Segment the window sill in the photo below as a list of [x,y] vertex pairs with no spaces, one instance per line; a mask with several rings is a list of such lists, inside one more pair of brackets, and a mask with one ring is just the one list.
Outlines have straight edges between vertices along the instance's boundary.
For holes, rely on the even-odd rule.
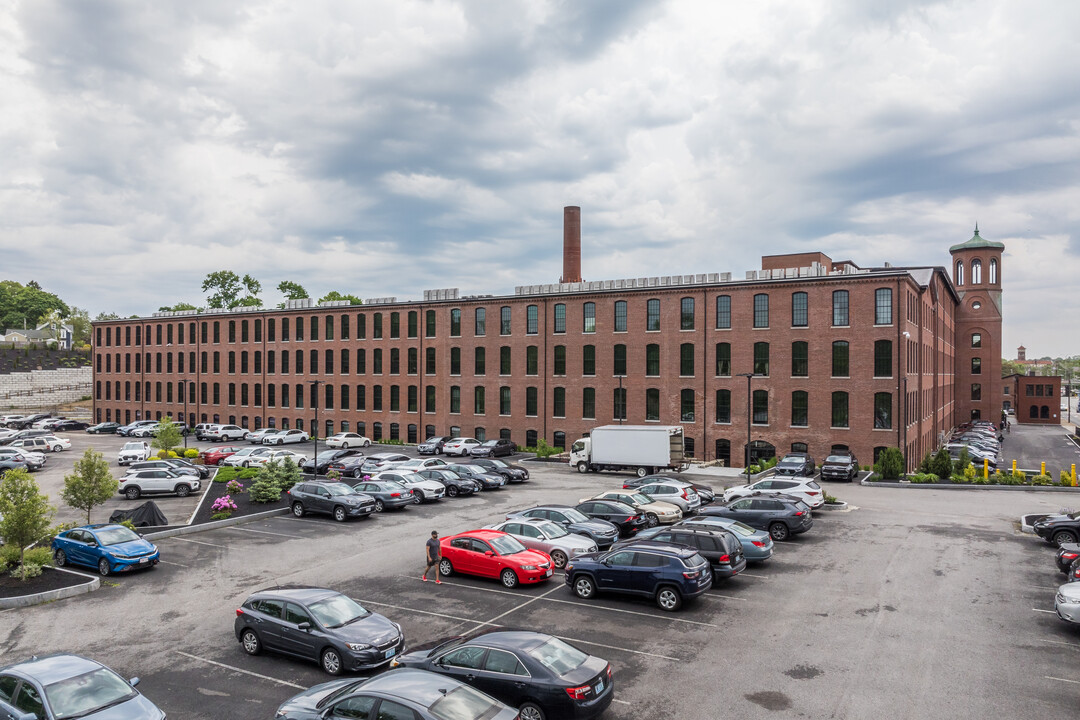
[[830,426],[831,431],[832,430],[850,430],[850,426]]
[[772,329],[768,326],[764,326],[766,327],[753,327],[752,330],[768,330]]
[[884,328],[893,327],[893,323],[887,323],[885,324],[874,324],[873,327],[876,328]]
[[731,331],[732,328],[728,327],[717,327],[713,330],[720,331]]
[[844,324],[846,325],[831,325],[830,327],[833,329],[850,329],[851,326],[848,324]]
[[829,378],[834,380],[839,379],[849,380],[850,379],[850,375],[846,376],[839,376],[831,375]]
[[792,325],[789,329],[796,330],[807,330],[809,329],[809,325],[803,325],[795,326],[797,325]]
[[769,423],[756,423],[752,422],[751,425],[753,427],[770,427]]
[[714,421],[714,425],[724,425],[731,426],[733,422],[729,421]]
[[791,424],[788,428],[803,429],[807,428],[810,426],[807,424],[798,425],[796,424]]
[[890,433],[895,432],[895,428],[876,428],[876,427],[872,429],[875,432],[886,432]]

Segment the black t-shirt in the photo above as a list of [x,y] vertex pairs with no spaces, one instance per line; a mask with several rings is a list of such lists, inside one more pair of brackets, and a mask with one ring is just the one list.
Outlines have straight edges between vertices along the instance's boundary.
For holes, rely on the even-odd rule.
[[434,538],[430,538],[426,541],[427,557],[431,559],[438,558],[440,547],[439,541]]

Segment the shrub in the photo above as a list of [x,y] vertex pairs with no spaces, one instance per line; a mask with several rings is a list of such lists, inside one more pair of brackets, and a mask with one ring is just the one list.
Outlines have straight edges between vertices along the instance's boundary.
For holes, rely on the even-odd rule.
[[963,469],[963,474],[965,478],[969,481],[974,481],[976,478],[977,472],[974,466],[970,464],[962,465]]
[[946,450],[942,448],[935,455],[931,464],[931,471],[938,477],[943,479],[951,477],[953,466],[951,458]]
[[904,469],[904,460],[903,455],[898,448],[886,448],[881,454],[878,461],[875,466],[875,470],[881,474],[884,479],[889,480],[899,479]]
[[127,528],[134,532],[138,533],[138,530],[132,521],[128,519],[126,519],[119,522],[118,524]]
[[[52,564],[52,550],[48,547],[37,547],[25,551],[22,562],[43,566]],[[9,567],[15,567],[19,565],[20,547],[13,545],[0,546],[0,563]]]
[[1071,472],[1069,472],[1062,470],[1059,475],[1059,481],[1062,486],[1072,486],[1073,484],[1072,476]]
[[226,489],[230,494],[240,494],[244,492],[244,485],[238,480],[234,479],[226,483]]
[[996,471],[990,475],[990,482],[997,484],[1009,484],[1006,480],[1006,476],[1000,471]]
[[839,503],[838,499],[827,492],[823,493],[824,501],[827,504],[837,504]]
[[329,481],[340,481],[342,477],[342,473],[336,469],[329,469],[325,475]]
[[918,470],[919,474],[930,474],[932,471],[933,454],[928,450],[919,465]]
[[237,468],[230,466],[226,466],[218,469],[214,476],[213,480],[214,482],[227,483],[236,478],[237,472]]
[[1032,485],[1044,486],[1053,484],[1053,478],[1049,475],[1043,474],[1039,474],[1032,477],[1030,481]]
[[546,458],[558,453],[561,449],[550,446],[544,438],[539,438],[535,452],[537,457],[542,458]]
[[281,464],[281,473],[278,479],[278,485],[283,493],[288,491],[295,485],[303,480],[303,476],[301,471],[297,464],[290,458],[286,458]]
[[968,482],[968,480],[963,474],[959,473],[955,473],[949,478],[953,483],[960,484],[964,484]]
[[43,570],[41,565],[24,561],[22,565],[10,572],[11,576],[24,581],[40,576]]
[[963,446],[959,455],[959,456],[955,462],[953,467],[966,468],[971,464],[971,458],[967,447]]
[[908,478],[910,482],[918,484],[936,483],[939,479],[934,473],[924,473],[920,472],[912,475]]
[[751,475],[757,474],[763,470],[757,465],[755,464],[749,466],[748,470]]
[[1017,481],[1017,484],[1025,484],[1027,480],[1026,474],[1022,470],[1017,470],[1012,473],[1012,477]]
[[212,512],[211,519],[216,520],[229,518],[238,508],[229,495],[224,495],[214,501],[211,507]]
[[265,476],[260,476],[250,487],[248,491],[249,499],[254,503],[269,503],[278,502],[281,498],[282,493],[276,481],[272,478]]
[[762,470],[766,470],[771,468],[775,466],[778,462],[778,458],[774,457],[765,460],[761,465]]
[[199,452],[196,448],[190,448],[184,451],[184,457],[188,459],[193,459],[198,457]]

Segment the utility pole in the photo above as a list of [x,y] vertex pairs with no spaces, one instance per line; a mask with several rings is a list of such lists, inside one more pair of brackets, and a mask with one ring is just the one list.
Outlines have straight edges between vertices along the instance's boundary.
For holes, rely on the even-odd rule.
[[318,465],[317,461],[318,453],[318,429],[319,431],[318,416],[319,404],[318,389],[319,385],[324,384],[325,381],[319,380],[311,380],[307,383],[312,386],[315,390],[313,403],[315,411],[315,417],[311,435],[314,441],[313,472],[313,476],[317,481],[318,477]]

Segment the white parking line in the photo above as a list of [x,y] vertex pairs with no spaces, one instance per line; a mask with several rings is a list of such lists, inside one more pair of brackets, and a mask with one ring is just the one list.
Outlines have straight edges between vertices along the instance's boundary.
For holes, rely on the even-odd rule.
[[176,653],[185,657],[240,673],[266,680],[275,683],[302,690],[308,689],[303,686],[286,681],[239,668],[177,650]]
[[742,573],[738,573],[737,577],[744,577],[742,576],[760,579],[769,579],[769,576],[765,575],[760,575],[743,572]]
[[1044,639],[1040,639],[1041,641],[1046,643],[1063,645],[1075,648],[1080,650],[1080,643],[1073,642],[1059,641]]
[[477,627],[485,625],[491,625],[495,624],[495,621],[521,609],[530,604],[543,599],[560,588],[557,585],[541,595],[533,597],[518,605],[496,616],[485,622],[478,623]]
[[462,622],[472,623],[476,624],[478,621],[471,619],[447,614],[401,606],[369,600],[361,600],[361,605],[365,604],[391,608],[392,609],[429,615]]
[[304,539],[303,536],[294,535],[258,530],[248,528],[232,527],[228,527],[224,529],[235,531],[263,534],[296,539]]
[[224,549],[225,546],[216,544],[208,543],[196,540],[189,539],[180,537],[172,537],[168,538],[164,538],[163,540],[173,540],[190,543],[199,544],[220,549]]
[[707,593],[700,596],[703,597],[713,599],[723,599],[744,601],[748,599],[746,598],[726,595],[714,593]]
[[1076,680],[1067,679],[1050,676],[1043,676],[1047,679],[1075,684],[1080,685],[1080,681]]
[[588,641],[577,637],[572,638],[563,636],[555,636],[568,642],[586,644],[618,651],[680,662],[683,661],[681,659],[650,652],[634,650],[626,648]]
[[611,702],[616,703],[627,705],[633,704],[628,701],[613,698]]
[[275,520],[284,520],[288,522],[301,522],[319,525],[323,527],[331,527],[344,529],[348,527],[347,524],[326,522],[301,518],[297,518],[291,515],[274,517]]
[[1051,614],[1057,614],[1056,611],[1039,609],[1035,608],[1032,608],[1032,611]]
[[158,561],[162,564],[170,565],[185,568],[189,568],[188,565],[161,560]]

